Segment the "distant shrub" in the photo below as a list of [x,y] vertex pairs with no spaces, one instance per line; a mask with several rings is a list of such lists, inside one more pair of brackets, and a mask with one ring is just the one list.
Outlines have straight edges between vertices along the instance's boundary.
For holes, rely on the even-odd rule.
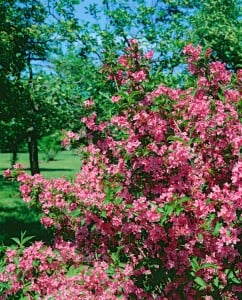
[[56,133],[51,135],[42,137],[38,142],[39,148],[44,157],[43,157],[45,161],[54,161],[58,153],[61,149],[60,133]]

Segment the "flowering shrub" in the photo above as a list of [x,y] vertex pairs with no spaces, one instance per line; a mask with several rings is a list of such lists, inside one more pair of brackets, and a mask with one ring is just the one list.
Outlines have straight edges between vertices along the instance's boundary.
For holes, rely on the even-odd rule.
[[[82,119],[86,126],[88,142],[82,149],[83,160],[80,172],[72,182],[61,179],[45,179],[40,175],[29,176],[20,167],[13,172],[5,171],[7,178],[15,177],[21,184],[20,189],[24,200],[32,207],[38,208],[43,214],[41,221],[44,225],[55,229],[56,237],[52,247],[36,242],[29,247],[13,247],[6,250],[4,267],[0,276],[2,300],[14,295],[28,299],[156,299],[164,300],[195,299],[238,299],[241,294],[242,265],[240,257],[241,253],[242,165],[240,150],[242,145],[242,130],[237,111],[237,107],[240,95],[238,91],[239,75],[235,79],[222,62],[209,62],[210,50],[203,54],[201,48],[188,45],[183,51],[188,57],[188,67],[197,80],[196,86],[185,90],[169,88],[161,85],[152,91],[145,90],[151,80],[148,64],[153,52],[143,55],[136,40],[132,40],[129,47],[119,59],[116,67],[105,65],[104,70],[117,88],[117,93],[110,100],[119,113],[111,118],[110,122],[98,122],[93,99],[85,103],[87,115]],[[65,145],[72,139],[78,140],[77,135],[67,132]]]

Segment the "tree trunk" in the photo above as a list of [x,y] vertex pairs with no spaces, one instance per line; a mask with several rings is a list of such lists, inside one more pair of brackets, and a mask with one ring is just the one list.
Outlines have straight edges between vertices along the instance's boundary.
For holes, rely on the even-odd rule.
[[17,160],[17,149],[13,149],[11,161],[11,167],[14,168],[12,167],[16,164]]
[[18,156],[17,158],[18,150],[18,146],[16,140],[14,140],[12,144],[12,150],[11,165],[12,169],[15,164],[16,164],[17,160]]
[[38,157],[38,147],[36,135],[35,136],[34,132],[30,132],[29,135],[28,141],[29,157],[31,173],[31,175],[38,174],[40,173]]
[[[35,129],[35,123],[33,119],[32,123],[33,127],[28,128],[27,131],[29,135],[28,137],[28,141],[29,159],[30,163],[31,175],[38,174],[40,173],[38,157],[38,148],[37,137]],[[31,64],[31,56],[29,52],[27,63],[29,70],[29,78],[28,83],[29,81],[30,109],[31,115],[33,116],[37,113],[38,113],[35,108],[33,100],[31,96],[31,91],[33,87],[33,72]]]

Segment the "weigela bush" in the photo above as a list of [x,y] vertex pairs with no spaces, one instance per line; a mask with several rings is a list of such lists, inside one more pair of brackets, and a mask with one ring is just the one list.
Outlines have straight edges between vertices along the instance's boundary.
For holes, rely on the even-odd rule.
[[[210,61],[210,50],[203,53],[200,47],[186,46],[184,52],[188,59],[188,67],[196,80],[196,85],[188,89],[174,89],[161,85],[150,91],[152,79],[149,63],[153,53],[143,54],[136,40],[131,40],[130,45],[119,59],[116,66],[105,65],[103,69],[118,91],[109,101],[119,113],[106,122],[100,122],[95,111],[95,99],[87,100],[84,104],[87,113],[83,120],[86,127],[87,144],[81,148],[82,162],[80,171],[72,182],[62,179],[45,179],[40,175],[29,176],[20,168],[6,171],[7,178],[15,177],[20,183],[20,190],[25,201],[42,212],[41,222],[47,227],[55,228],[56,236],[53,246],[46,246],[41,242],[35,242],[30,247],[18,246],[6,249],[3,271],[0,276],[2,299],[10,299],[14,295],[24,299],[156,299],[164,300],[195,299],[241,299],[241,281],[242,275],[241,248],[242,172],[241,148],[242,144],[242,129],[237,110],[240,95],[239,90],[240,78],[228,71],[223,63]],[[79,137],[68,132],[65,143]]]

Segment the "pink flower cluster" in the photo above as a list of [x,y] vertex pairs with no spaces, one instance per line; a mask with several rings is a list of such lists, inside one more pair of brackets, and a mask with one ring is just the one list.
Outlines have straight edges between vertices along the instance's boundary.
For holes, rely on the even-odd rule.
[[[22,294],[29,299],[34,299],[39,296],[43,299],[48,299],[53,298],[57,300],[82,299],[93,299],[114,300],[132,291],[138,290],[129,278],[132,272],[128,266],[123,270],[116,269],[112,276],[108,276],[109,266],[106,262],[94,262],[92,267],[86,263],[84,258],[74,246],[69,242],[59,240],[55,242],[54,250],[50,247],[44,246],[42,242],[36,242],[31,246],[23,250],[19,249],[7,250],[6,255],[6,263],[8,264],[4,273],[0,275],[0,282],[5,283],[11,281],[11,286],[0,299],[4,300],[22,290],[26,291]],[[18,263],[14,260],[18,256]]]
[[[42,213],[41,222],[47,227],[52,227],[56,233],[56,238],[51,248],[37,242],[30,247],[7,250],[5,258],[5,269],[0,276],[0,281],[5,282],[5,300],[10,295],[20,294],[33,299],[37,297],[44,299],[138,299],[178,300],[183,299],[222,299],[239,300],[242,291],[241,236],[240,215],[242,208],[242,163],[240,151],[242,144],[242,127],[236,110],[240,94],[231,80],[232,76],[221,63],[212,62],[203,66],[199,73],[197,85],[186,90],[170,88],[160,85],[152,92],[147,92],[127,83],[128,87],[135,90],[138,99],[104,124],[96,124],[96,113],[83,119],[88,130],[95,135],[95,141],[82,149],[84,159],[80,172],[72,182],[62,179],[46,180],[39,175],[31,176],[20,171],[17,176],[23,198],[31,206],[38,207]],[[185,50],[191,64],[197,68],[203,50],[189,45]],[[126,64],[140,56],[137,41],[132,41],[129,54],[119,60],[119,64]],[[206,86],[200,84],[201,76],[206,77]],[[141,65],[129,78],[133,78],[135,73],[143,70]],[[118,101],[124,101],[121,96]]]
[[151,50],[143,55],[139,47],[137,40],[131,39],[129,42],[129,47],[125,48],[125,53],[119,57],[117,66],[108,65],[104,65],[103,70],[104,72],[108,73],[108,79],[115,82],[118,86],[122,85],[126,85],[130,91],[139,89],[142,82],[147,81],[148,77],[149,63],[153,56],[154,52]]
[[[187,57],[187,61],[189,68],[189,72],[190,70],[191,74],[195,74],[199,72],[200,70],[200,69],[196,67],[196,62],[198,62],[201,57],[200,58],[202,48],[201,47],[201,46],[194,47],[192,44],[188,44],[190,45],[185,46],[183,50],[183,52]],[[210,51],[209,52],[210,54]]]
[[93,107],[95,103],[94,102],[92,99],[87,99],[89,100],[85,100],[83,104],[84,106],[84,107],[88,108],[89,107]]
[[80,135],[71,131],[63,131],[64,137],[62,141],[62,145],[63,147],[67,147],[69,145],[74,141],[78,141],[80,137],[78,136]]

